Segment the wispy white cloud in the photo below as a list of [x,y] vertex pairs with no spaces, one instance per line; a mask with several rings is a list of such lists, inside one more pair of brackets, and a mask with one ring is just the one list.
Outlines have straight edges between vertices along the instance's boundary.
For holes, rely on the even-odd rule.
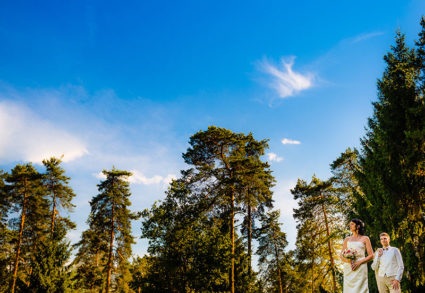
[[[133,171],[129,171],[133,174],[128,178],[128,182],[135,184],[149,185],[158,184],[162,184],[166,185],[170,183],[172,180],[178,178],[173,174],[168,174],[168,175],[164,177],[160,175],[155,175],[151,177],[147,177],[142,173],[136,170],[131,170]],[[102,172],[98,172],[100,173],[93,174],[96,178],[101,179],[106,179],[106,177]]]
[[155,176],[149,178],[140,172],[136,170],[132,170],[134,171],[130,171],[134,174],[129,179],[130,182],[136,184],[142,184],[147,185],[154,184],[158,184],[162,183],[163,184],[167,184],[171,182],[172,180],[176,178],[176,176],[172,174],[168,174],[168,175],[164,177],[159,175],[153,175]]
[[269,61],[265,60],[260,63],[260,69],[271,76],[272,80],[269,84],[272,89],[276,90],[280,98],[285,98],[293,96],[297,94],[301,91],[311,88],[313,85],[314,75],[308,72],[304,74],[297,72],[295,72],[292,68],[294,64],[295,56],[290,58],[281,58],[281,67],[271,64]]
[[274,162],[279,162],[283,160],[283,158],[278,156],[277,154],[273,153],[267,153],[267,157],[270,162],[276,161]]
[[301,142],[296,140],[292,140],[287,138],[283,138],[285,139],[282,139],[281,143],[285,145],[288,144],[293,144],[297,145],[302,143]]
[[381,32],[377,31],[379,32],[374,32],[361,34],[353,38],[352,37],[351,43],[356,43],[370,39],[375,37],[380,36],[384,34],[384,32]]
[[59,157],[63,155],[63,161],[66,162],[79,158],[88,153],[87,149],[84,142],[76,136],[48,121],[39,116],[24,105],[8,101],[0,101],[0,162],[25,161],[29,161],[40,164],[42,160],[54,156]]

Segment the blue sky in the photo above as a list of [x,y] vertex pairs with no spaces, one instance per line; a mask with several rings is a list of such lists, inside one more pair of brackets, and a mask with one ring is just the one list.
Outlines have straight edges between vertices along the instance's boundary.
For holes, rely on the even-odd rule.
[[[131,187],[134,211],[149,208],[154,201],[162,199],[168,181],[186,167],[180,155],[187,149],[189,136],[212,125],[224,127],[236,132],[252,132],[257,139],[270,139],[270,148],[265,159],[270,161],[277,183],[274,189],[276,204],[281,210],[283,226],[293,249],[296,232],[291,212],[296,205],[289,192],[299,178],[308,180],[314,174],[324,179],[330,176],[329,164],[348,147],[358,146],[367,118],[372,112],[371,102],[376,98],[376,81],[384,70],[383,56],[391,47],[397,27],[405,33],[411,46],[419,31],[419,19],[425,11],[425,1],[388,1],[207,1],[37,1],[2,1],[0,9],[0,169],[9,170],[17,163],[31,161],[38,165],[44,157],[64,155],[64,167],[77,194],[75,201],[77,207],[71,217],[79,227],[68,235],[74,242],[78,240],[90,210],[88,202],[96,193],[100,170],[114,167],[134,171]],[[135,253],[142,254],[146,251],[146,241],[140,240],[133,248]],[[140,237],[140,223],[134,223],[134,235]]]

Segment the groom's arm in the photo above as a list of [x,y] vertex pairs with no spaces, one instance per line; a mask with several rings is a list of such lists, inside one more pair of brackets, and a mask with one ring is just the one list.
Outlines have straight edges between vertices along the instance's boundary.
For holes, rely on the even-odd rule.
[[379,252],[379,248],[375,253],[373,261],[371,265],[371,267],[375,272],[379,267],[380,259]]
[[395,255],[398,266],[398,269],[397,274],[395,278],[396,280],[400,281],[402,277],[404,269],[404,266],[401,254],[398,248],[396,248],[395,251]]

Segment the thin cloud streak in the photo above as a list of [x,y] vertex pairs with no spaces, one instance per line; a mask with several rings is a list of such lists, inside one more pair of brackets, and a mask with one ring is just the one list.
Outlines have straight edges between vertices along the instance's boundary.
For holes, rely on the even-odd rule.
[[370,32],[372,33],[367,33],[359,35],[353,38],[351,42],[352,44],[367,40],[378,36],[384,35],[384,32]]
[[282,139],[281,143],[285,145],[288,144],[298,145],[302,143],[301,142],[296,140],[292,140],[287,138],[283,138],[285,139]]
[[282,66],[279,68],[275,66],[266,60],[260,63],[260,69],[264,72],[272,77],[272,81],[269,83],[270,87],[276,91],[280,98],[285,98],[293,96],[304,90],[306,90],[312,87],[314,78],[313,74],[311,73],[302,74],[293,70],[294,61],[295,57],[292,57],[288,59],[282,58],[281,60]]

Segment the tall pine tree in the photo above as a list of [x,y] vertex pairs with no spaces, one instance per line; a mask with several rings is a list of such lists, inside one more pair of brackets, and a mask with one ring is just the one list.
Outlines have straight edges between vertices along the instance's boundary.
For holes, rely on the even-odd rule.
[[[108,292],[113,288],[118,288],[123,292],[129,292],[128,282],[131,280],[129,269],[130,265],[129,260],[132,252],[131,246],[134,242],[134,238],[131,233],[131,221],[137,219],[138,215],[129,210],[131,203],[129,199],[131,195],[127,178],[132,175],[130,172],[117,170],[114,168],[110,171],[104,170],[102,173],[106,176],[105,180],[98,184],[98,189],[100,193],[93,198],[90,203],[91,207],[91,212],[89,218],[89,229],[83,233],[83,237],[79,244],[80,249],[77,260],[84,260],[83,254],[88,253],[92,256],[97,264],[97,269],[102,268],[104,272],[103,287]],[[92,274],[91,270],[80,269],[80,273],[87,274]],[[96,285],[96,278],[99,276],[92,276],[92,285]],[[93,265],[93,258],[91,258],[92,263]]]
[[46,173],[44,174],[43,183],[45,187],[46,191],[50,195],[51,209],[51,216],[50,231],[52,235],[54,234],[55,224],[58,220],[64,224],[67,228],[75,228],[75,224],[66,217],[61,217],[59,214],[59,210],[70,212],[74,206],[72,203],[72,200],[75,196],[75,194],[69,185],[70,178],[65,175],[65,171],[60,167],[61,160],[53,157],[48,160],[43,160],[43,164],[46,169]]
[[425,284],[424,258],[425,220],[423,216],[425,207],[424,153],[425,147],[425,114],[423,90],[423,65],[423,49],[425,26],[424,20],[421,21],[423,26],[418,43],[418,53],[406,45],[404,35],[397,31],[395,43],[390,52],[385,55],[386,69],[378,83],[378,99],[373,104],[374,112],[368,123],[367,135],[362,139],[362,146],[359,162],[360,170],[357,174],[359,185],[366,198],[357,195],[357,204],[359,216],[369,221],[369,234],[376,235],[383,231],[389,232],[394,244],[400,248],[406,264],[406,279],[402,284],[405,289],[416,290],[421,290]]
[[[34,264],[34,254],[38,244],[46,240],[47,234],[48,201],[45,194],[41,181],[42,176],[38,172],[30,163],[25,165],[17,165],[6,177],[7,184],[6,189],[10,197],[13,212],[19,216],[16,218],[12,219],[12,226],[15,232],[15,255],[13,263],[13,271],[10,284],[10,291],[14,293],[19,276],[20,283],[24,288],[30,285],[29,275],[31,275]],[[18,271],[21,266],[24,270]]]

